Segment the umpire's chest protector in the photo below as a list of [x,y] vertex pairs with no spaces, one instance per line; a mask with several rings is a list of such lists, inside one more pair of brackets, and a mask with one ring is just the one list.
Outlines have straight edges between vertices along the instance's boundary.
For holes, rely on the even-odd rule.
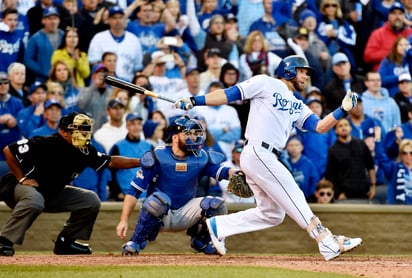
[[182,159],[175,157],[168,148],[164,149],[156,150],[156,154],[157,158],[160,162],[160,174],[156,183],[156,188],[169,195],[175,203],[176,198],[185,203],[194,196],[197,188],[198,180],[199,175],[208,162],[208,157],[206,153],[202,151],[200,156],[188,156]]

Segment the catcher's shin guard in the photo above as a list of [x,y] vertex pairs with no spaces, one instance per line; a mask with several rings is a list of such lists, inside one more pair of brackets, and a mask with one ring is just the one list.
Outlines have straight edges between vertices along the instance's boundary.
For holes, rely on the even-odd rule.
[[171,201],[169,197],[165,194],[160,192],[156,192],[147,197],[143,204],[137,223],[134,234],[130,240],[140,245],[140,249],[144,249],[146,241],[154,241],[156,238],[162,224],[162,217],[167,214]]
[[206,224],[203,219],[197,223],[187,230],[187,235],[191,236],[190,243],[191,248],[195,251],[198,252],[202,252],[206,254],[217,254],[216,250],[211,242],[211,240]]

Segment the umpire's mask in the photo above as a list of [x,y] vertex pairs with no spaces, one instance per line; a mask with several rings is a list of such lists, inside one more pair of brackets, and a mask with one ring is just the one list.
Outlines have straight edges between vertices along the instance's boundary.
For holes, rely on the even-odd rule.
[[78,148],[83,152],[87,151],[87,150],[86,146],[91,143],[92,134],[93,120],[87,116],[83,114],[77,114],[73,119],[73,123],[68,125],[67,129],[70,131],[72,138],[72,145],[77,148]]

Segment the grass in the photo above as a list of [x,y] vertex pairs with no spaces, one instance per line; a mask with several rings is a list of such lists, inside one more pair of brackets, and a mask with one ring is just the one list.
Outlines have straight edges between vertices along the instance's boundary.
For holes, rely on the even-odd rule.
[[234,277],[238,278],[243,277],[251,278],[256,277],[262,278],[267,277],[308,278],[330,278],[334,277],[338,278],[351,277],[355,276],[330,273],[309,272],[307,271],[287,270],[278,268],[266,267],[226,266],[130,266],[37,266],[21,266],[2,265],[0,268],[0,277],[27,278],[31,277],[54,278],[94,277],[98,278],[131,277],[138,277],[171,278],[190,277],[227,278]]

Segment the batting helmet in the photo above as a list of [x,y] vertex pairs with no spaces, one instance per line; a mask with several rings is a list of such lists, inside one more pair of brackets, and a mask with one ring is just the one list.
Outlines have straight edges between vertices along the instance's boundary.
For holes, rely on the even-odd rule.
[[275,75],[279,77],[279,78],[283,78],[287,80],[290,80],[297,76],[297,68],[304,68],[308,70],[308,74],[311,75],[316,72],[315,71],[312,67],[310,67],[308,62],[304,57],[297,55],[293,55],[285,58],[281,61],[278,67],[275,72]]

